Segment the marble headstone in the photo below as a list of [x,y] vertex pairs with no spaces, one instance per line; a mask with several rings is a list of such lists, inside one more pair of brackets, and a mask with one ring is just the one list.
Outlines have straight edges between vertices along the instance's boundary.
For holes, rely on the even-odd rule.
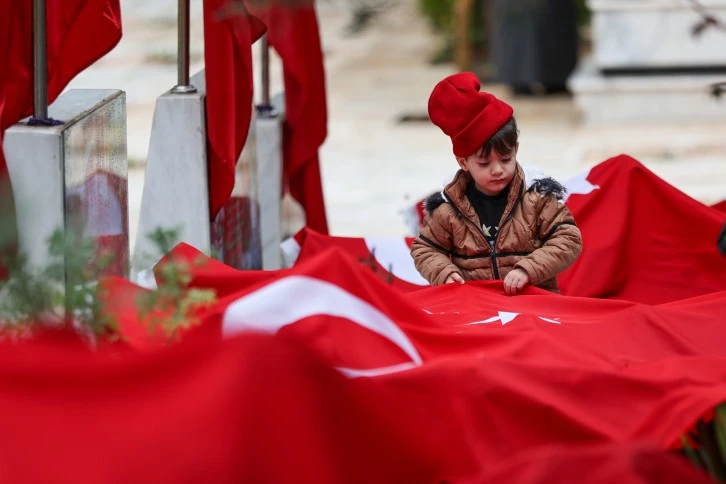
[[96,244],[98,254],[107,253],[113,254],[112,261],[102,273],[108,275],[127,276],[129,255],[128,226],[128,174],[126,132],[126,106],[125,93],[118,90],[72,89],[62,94],[49,108],[49,117],[64,122],[58,126],[30,127],[25,119],[5,132],[4,147],[16,205],[20,250],[27,256],[31,266],[44,267],[49,263],[48,239],[57,228],[90,239]]

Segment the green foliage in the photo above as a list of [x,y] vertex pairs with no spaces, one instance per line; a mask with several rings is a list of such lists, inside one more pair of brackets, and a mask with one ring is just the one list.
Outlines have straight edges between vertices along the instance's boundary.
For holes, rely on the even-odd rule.
[[[137,307],[139,311],[139,318],[150,332],[160,331],[167,337],[170,342],[177,339],[181,331],[199,323],[195,315],[196,311],[215,302],[216,294],[214,290],[189,288],[191,281],[191,268],[188,262],[169,255],[157,265],[156,275],[159,282],[157,290],[142,294],[137,301]],[[175,242],[178,238],[178,230],[165,230],[158,228],[148,235],[160,253],[169,254]],[[204,259],[199,259],[192,264],[201,264]]]
[[24,256],[4,257],[3,264],[8,268],[8,278],[0,283],[0,322],[5,330],[14,327],[30,328],[35,325],[45,325],[55,327],[70,325],[97,335],[114,329],[113,323],[101,314],[99,305],[98,286],[94,278],[112,261],[110,256],[95,257],[95,248],[91,242],[70,234],[66,236],[59,228],[52,233],[48,243],[49,264],[43,268],[31,267]]
[[[0,330],[3,336],[16,339],[30,336],[35,327],[70,327],[94,340],[101,337],[113,340],[118,337],[118,327],[101,305],[104,298],[97,279],[115,258],[113,254],[98,254],[93,240],[77,236],[73,230],[66,232],[56,229],[48,241],[49,264],[42,268],[31,267],[24,256],[3,256],[3,263],[8,271],[8,278],[0,281]],[[215,301],[216,296],[213,290],[189,289],[191,274],[189,263],[168,257],[159,267],[158,275],[160,282],[158,290],[146,293],[137,301],[140,321],[152,331],[161,331],[171,341],[176,339],[180,331],[197,323],[194,312]],[[178,231],[158,229],[149,235],[160,254],[168,254],[178,238]]]
[[715,413],[714,420],[715,434],[721,461],[726,467],[726,404],[723,404],[716,408]]
[[717,482],[726,482],[726,403],[718,406],[714,411],[714,419],[708,422],[702,420],[697,423],[694,433],[681,436],[681,443],[685,454],[693,465],[705,471]]
[[591,13],[587,5],[587,0],[575,0],[576,7],[576,11],[577,19],[578,26],[590,25]]
[[419,7],[421,11],[428,19],[432,27],[438,32],[449,33],[453,28],[453,12],[454,0],[419,0]]
[[[419,0],[419,9],[427,18],[434,31],[442,35],[441,47],[432,57],[431,62],[435,64],[452,61],[454,54],[454,12],[455,0]],[[470,19],[469,40],[475,57],[488,58],[488,45],[489,41],[485,27],[485,8],[487,0],[474,0]]]

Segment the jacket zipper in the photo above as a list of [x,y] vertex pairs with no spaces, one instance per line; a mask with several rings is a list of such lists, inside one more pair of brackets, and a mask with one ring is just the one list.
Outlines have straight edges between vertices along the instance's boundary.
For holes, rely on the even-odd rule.
[[498,267],[498,263],[496,259],[496,244],[503,227],[513,216],[515,210],[517,206],[520,202],[524,194],[520,189],[520,193],[511,208],[509,212],[503,221],[498,228],[495,240],[490,243],[492,251],[492,261],[493,271],[496,279],[501,279],[500,272]]
[[495,241],[488,241],[491,250],[490,255],[493,273],[495,279],[501,279],[501,278],[496,257]]
[[477,232],[482,236],[485,242],[490,249],[490,256],[493,274],[495,279],[501,279],[500,273],[497,260],[496,243],[502,228],[513,216],[515,208],[523,196],[520,190],[520,194],[515,201],[507,216],[499,227],[494,241],[487,240],[486,236],[480,227],[464,214],[454,202],[452,198],[447,193],[447,196],[451,202],[451,204],[459,215],[476,228]]

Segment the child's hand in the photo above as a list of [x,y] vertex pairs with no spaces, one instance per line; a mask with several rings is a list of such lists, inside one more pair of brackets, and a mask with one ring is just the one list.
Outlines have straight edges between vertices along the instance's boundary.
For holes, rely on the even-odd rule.
[[526,272],[521,269],[517,268],[510,271],[507,275],[504,280],[504,289],[505,293],[509,296],[513,296],[526,285],[529,283],[529,278]]
[[462,276],[457,272],[453,272],[452,274],[448,276],[445,282],[447,284],[451,283],[455,283],[464,284],[464,280]]

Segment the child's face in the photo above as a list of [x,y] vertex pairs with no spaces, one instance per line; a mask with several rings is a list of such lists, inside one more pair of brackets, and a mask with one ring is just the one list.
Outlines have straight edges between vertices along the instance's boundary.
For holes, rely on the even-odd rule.
[[492,196],[501,193],[513,179],[517,162],[516,157],[518,144],[510,153],[500,154],[493,149],[488,157],[480,157],[478,152],[465,158],[457,158],[460,167],[471,174],[477,189],[483,193]]

